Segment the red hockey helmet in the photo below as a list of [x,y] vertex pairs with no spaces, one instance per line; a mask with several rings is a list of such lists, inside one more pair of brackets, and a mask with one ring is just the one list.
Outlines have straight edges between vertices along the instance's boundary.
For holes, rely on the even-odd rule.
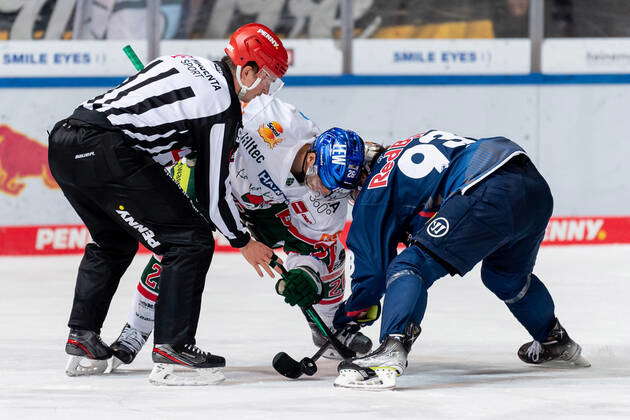
[[247,62],[252,61],[256,62],[261,69],[266,68],[270,71],[278,78],[283,77],[288,68],[288,56],[287,52],[278,36],[267,26],[257,23],[250,23],[240,27],[232,34],[226,47],[225,52],[236,66],[244,66]]

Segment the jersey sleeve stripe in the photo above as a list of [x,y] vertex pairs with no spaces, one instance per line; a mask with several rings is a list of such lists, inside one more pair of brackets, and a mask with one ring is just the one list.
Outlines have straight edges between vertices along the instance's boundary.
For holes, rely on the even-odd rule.
[[172,68],[172,69],[149,78],[139,83],[125,89],[119,92],[115,97],[102,102],[104,105],[112,103],[119,100],[135,90],[139,89],[157,81],[161,80],[179,73],[178,69]]
[[113,89],[111,89],[104,93],[86,102],[88,104],[92,104],[102,99],[107,95],[115,90],[120,87],[131,83],[140,76],[145,74],[150,71],[162,62],[162,60],[157,60],[147,65],[143,70],[128,78],[120,85]]
[[163,94],[147,98],[140,102],[130,107],[118,108],[111,109],[105,112],[106,115],[140,114],[156,108],[171,104],[180,101],[191,98],[195,96],[193,89],[189,87],[184,87],[167,92]]

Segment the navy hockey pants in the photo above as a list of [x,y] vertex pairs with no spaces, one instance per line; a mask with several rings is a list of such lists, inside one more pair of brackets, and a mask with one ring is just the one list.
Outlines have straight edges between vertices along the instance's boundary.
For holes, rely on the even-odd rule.
[[527,157],[522,156],[513,159],[465,195],[458,194],[446,200],[435,216],[413,236],[415,244],[398,255],[388,267],[381,333],[381,340],[389,334],[401,334],[410,322],[421,323],[426,308],[427,290],[437,279],[447,274],[465,274],[482,260],[481,275],[484,285],[506,304],[508,308],[535,340],[545,340],[555,318],[553,300],[544,285],[532,272],[545,229],[552,212],[553,200],[548,185]]

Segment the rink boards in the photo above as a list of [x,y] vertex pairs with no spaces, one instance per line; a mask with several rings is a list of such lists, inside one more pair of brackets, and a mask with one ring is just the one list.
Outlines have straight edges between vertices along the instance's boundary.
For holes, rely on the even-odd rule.
[[[82,225],[44,225],[42,226],[10,226],[0,227],[0,255],[53,255],[80,254],[91,239],[87,228]],[[592,245],[625,244],[630,243],[630,217],[555,217],[550,220],[542,246],[551,245]],[[221,252],[236,252],[224,237],[215,233],[216,251]],[[347,222],[341,236],[344,242],[351,222]],[[140,253],[150,253],[146,248],[141,247]]]

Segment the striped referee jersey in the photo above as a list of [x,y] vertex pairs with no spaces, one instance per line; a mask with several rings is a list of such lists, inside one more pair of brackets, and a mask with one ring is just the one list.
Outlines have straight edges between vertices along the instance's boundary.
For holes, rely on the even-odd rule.
[[236,145],[237,132],[241,124],[241,107],[233,85],[231,72],[226,64],[188,55],[161,56],[150,63],[141,71],[114,88],[81,104],[71,117],[109,129],[120,130],[130,145],[148,154],[157,162],[164,166],[169,166],[192,151],[197,152],[196,175],[197,197],[212,222],[234,247],[243,247],[249,240],[249,235],[240,222],[239,216],[231,195],[228,173],[229,160]]

